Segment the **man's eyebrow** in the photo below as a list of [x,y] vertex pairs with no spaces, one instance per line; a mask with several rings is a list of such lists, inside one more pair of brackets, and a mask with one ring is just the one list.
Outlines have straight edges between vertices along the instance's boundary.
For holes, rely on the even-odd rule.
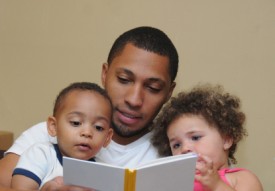
[[159,78],[150,78],[147,80],[151,83],[161,83],[163,85],[167,84],[165,82],[165,81]]
[[126,73],[127,75],[134,76],[134,73],[130,70],[129,70],[126,68],[118,68],[117,71],[117,73],[122,72]]
[[[164,85],[166,84],[165,81],[160,78],[154,77],[152,77],[146,80],[151,83],[160,83]],[[130,76],[135,76],[133,72],[132,71],[127,69],[128,68],[118,68],[117,71],[117,73],[122,72],[123,72]]]

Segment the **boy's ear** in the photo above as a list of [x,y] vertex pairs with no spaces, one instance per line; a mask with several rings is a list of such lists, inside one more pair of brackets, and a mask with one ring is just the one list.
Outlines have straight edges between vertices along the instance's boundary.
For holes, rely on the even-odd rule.
[[49,118],[48,116],[47,125],[47,129],[50,136],[55,137],[57,133],[57,129],[56,118],[52,116],[50,116]]
[[112,139],[113,134],[113,130],[114,129],[110,128],[109,127],[108,134],[105,141],[103,145],[104,148],[108,146]]
[[232,145],[233,143],[233,139],[231,138],[226,138],[228,137],[224,138],[224,145],[223,146],[224,150],[228,150]]

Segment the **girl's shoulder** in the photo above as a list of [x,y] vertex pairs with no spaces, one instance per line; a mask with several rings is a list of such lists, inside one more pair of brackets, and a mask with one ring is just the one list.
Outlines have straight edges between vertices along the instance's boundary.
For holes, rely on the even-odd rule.
[[243,190],[258,191],[262,191],[263,189],[259,179],[253,172],[247,169],[243,168],[230,168],[226,169],[222,169],[220,176],[222,173],[226,179],[231,186],[238,190]]

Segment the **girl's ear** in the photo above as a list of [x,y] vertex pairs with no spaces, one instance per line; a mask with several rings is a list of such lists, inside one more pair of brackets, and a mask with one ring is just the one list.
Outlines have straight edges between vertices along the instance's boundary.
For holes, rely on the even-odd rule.
[[50,136],[55,137],[57,133],[57,129],[56,118],[52,116],[50,116],[49,118],[48,116],[47,125],[47,129]]
[[105,141],[103,145],[104,148],[107,147],[112,139],[113,134],[113,130],[114,129],[110,128],[109,127],[108,134]]
[[231,138],[224,138],[224,145],[223,146],[224,150],[228,150],[232,145],[233,143],[233,139]]

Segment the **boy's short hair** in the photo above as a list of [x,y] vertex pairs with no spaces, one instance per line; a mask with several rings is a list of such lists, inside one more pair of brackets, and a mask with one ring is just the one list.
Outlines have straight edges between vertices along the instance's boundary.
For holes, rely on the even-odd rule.
[[55,117],[56,115],[58,110],[62,104],[65,98],[68,94],[69,93],[75,90],[88,91],[95,92],[104,97],[110,104],[111,110],[112,108],[112,104],[110,99],[106,91],[98,85],[94,83],[88,82],[76,82],[71,84],[62,90],[60,92],[56,98],[54,105],[53,114]]

